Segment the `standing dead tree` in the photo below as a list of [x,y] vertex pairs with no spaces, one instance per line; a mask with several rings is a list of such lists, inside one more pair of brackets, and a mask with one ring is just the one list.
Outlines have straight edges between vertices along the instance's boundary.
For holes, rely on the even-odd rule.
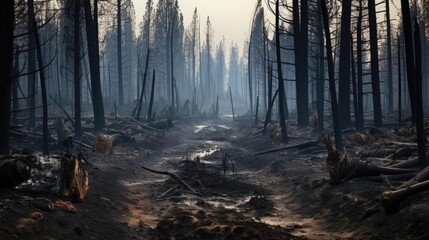
[[328,12],[326,5],[325,0],[321,0],[321,7],[324,25],[326,44],[326,50],[328,66],[329,86],[330,90],[331,102],[331,108],[333,119],[335,142],[336,149],[341,150],[343,149],[342,137],[339,122],[339,118],[337,100],[336,88],[335,86],[334,65],[332,53],[331,33],[330,33]]
[[45,155],[49,155],[48,142],[48,138],[49,134],[48,129],[48,111],[47,96],[46,83],[45,72],[43,68],[43,60],[40,41],[36,20],[36,16],[35,16],[33,0],[28,0],[28,13],[30,18],[32,19],[31,23],[30,28],[33,32],[36,46],[38,65],[39,63],[40,85],[42,93],[43,115],[43,151]]
[[13,42],[14,20],[14,0],[5,0],[0,2],[0,52],[3,54],[0,54],[0,110],[1,114],[0,119],[0,154],[9,154],[9,140],[10,118],[10,102],[11,76],[13,56]]
[[94,8],[92,11],[90,1],[84,1],[84,8],[86,28],[87,35],[88,51],[90,67],[91,82],[92,98],[94,117],[94,127],[96,130],[100,130],[104,128],[105,124],[104,115],[104,107],[103,103],[101,87],[100,78],[99,49],[98,34],[98,0],[95,0],[93,4],[94,4]]
[[[415,123],[417,135],[419,163],[422,168],[426,166],[425,141],[426,141],[424,133],[424,119],[422,99],[421,66],[420,32],[419,26],[416,21],[415,28],[415,44],[413,44],[413,38],[409,4],[409,0],[401,0],[404,33],[405,41],[407,76],[408,84],[410,93],[410,97],[412,109],[413,123]],[[415,48],[416,56],[414,53],[414,47]]]

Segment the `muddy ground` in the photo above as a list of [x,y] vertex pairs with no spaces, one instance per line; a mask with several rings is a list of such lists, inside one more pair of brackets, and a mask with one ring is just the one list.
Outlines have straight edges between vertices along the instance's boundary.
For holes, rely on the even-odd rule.
[[[330,186],[325,164],[326,150],[312,151],[310,155],[303,150],[295,149],[254,156],[256,152],[284,146],[269,135],[254,134],[255,129],[248,121],[225,118],[215,120],[211,119],[182,118],[170,129],[156,136],[135,135],[133,141],[115,146],[113,154],[108,156],[93,152],[88,152],[86,168],[89,174],[89,194],[85,201],[74,204],[77,213],[62,211],[44,211],[36,207],[33,200],[42,197],[54,201],[59,198],[51,193],[25,192],[8,189],[0,189],[0,239],[429,239],[429,194],[424,192],[406,200],[397,214],[386,214],[381,207],[373,215],[363,216],[365,212],[387,188],[383,184],[359,180],[352,180],[338,186]],[[292,127],[290,145],[318,139],[320,135],[311,129],[296,129]],[[142,166],[161,171],[173,172],[189,185],[189,189],[167,175],[158,174],[143,170]],[[37,150],[39,146],[26,142],[15,142],[16,148],[31,147]],[[221,166],[226,153],[230,156],[226,165]]]

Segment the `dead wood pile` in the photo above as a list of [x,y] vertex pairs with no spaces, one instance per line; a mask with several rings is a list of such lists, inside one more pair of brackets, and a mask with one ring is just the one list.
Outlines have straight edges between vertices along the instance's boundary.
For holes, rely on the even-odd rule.
[[[326,168],[329,174],[331,185],[337,185],[354,178],[370,181],[381,182],[387,185],[391,189],[383,192],[378,201],[383,207],[387,213],[393,213],[399,210],[403,200],[408,197],[415,194],[429,189],[429,166],[422,170],[419,167],[419,163],[417,155],[417,146],[414,127],[407,127],[393,130],[373,128],[365,132],[356,132],[349,135],[346,142],[348,152],[342,152],[337,150],[328,135],[324,135],[324,140],[328,153],[326,160]],[[371,213],[377,209],[373,207],[369,210]],[[364,216],[367,217],[368,213],[367,211]]]
[[174,165],[176,169],[173,171],[158,170],[143,166],[142,169],[152,173],[169,176],[172,181],[167,181],[168,189],[160,194],[159,193],[158,199],[163,199],[182,194],[178,191],[182,188],[183,192],[201,197],[207,196],[214,192],[214,188],[221,186],[227,182],[227,178],[230,178],[229,183],[237,181],[238,177],[238,174],[231,156],[227,152],[223,158],[219,159],[218,164],[205,164],[198,155],[191,159],[187,153],[181,161]]

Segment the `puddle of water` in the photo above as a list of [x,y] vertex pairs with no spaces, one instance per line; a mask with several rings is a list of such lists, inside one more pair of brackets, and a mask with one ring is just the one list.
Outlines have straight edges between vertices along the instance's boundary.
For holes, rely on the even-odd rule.
[[195,159],[198,156],[201,160],[201,162],[208,164],[213,164],[213,162],[211,161],[203,160],[204,157],[206,157],[210,156],[218,151],[220,151],[220,148],[216,145],[214,145],[214,146],[206,150],[199,150],[195,152],[194,152],[189,155],[190,159],[191,160]]

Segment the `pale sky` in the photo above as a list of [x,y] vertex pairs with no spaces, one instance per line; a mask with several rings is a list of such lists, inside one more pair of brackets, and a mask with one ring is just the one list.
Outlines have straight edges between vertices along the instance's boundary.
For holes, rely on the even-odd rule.
[[[248,33],[250,29],[251,20],[256,2],[256,0],[179,0],[179,6],[184,17],[185,28],[187,28],[191,22],[194,10],[197,7],[201,23],[201,34],[204,36],[207,17],[209,15],[214,32],[216,46],[222,39],[225,35],[226,46],[228,50],[232,41],[238,45],[241,52],[244,42],[248,37]],[[145,9],[146,0],[133,0],[136,13],[137,25],[142,20]],[[155,8],[158,0],[155,0],[154,6]]]
[[[241,53],[243,48],[244,43],[248,37],[252,17],[256,2],[256,0],[179,0],[179,5],[184,17],[185,28],[188,27],[191,21],[195,7],[197,7],[200,16],[201,24],[201,34],[204,35],[207,16],[210,16],[210,20],[214,30],[216,46],[222,39],[225,36],[227,50],[230,46],[232,41],[238,45]],[[132,0],[134,3],[136,14],[136,27],[142,19],[145,9],[146,0]],[[395,27],[397,18],[397,8],[400,8],[400,0],[390,0],[391,17],[392,21],[392,27]],[[156,9],[157,0],[154,0],[154,6]],[[269,11],[266,12],[270,15]]]

